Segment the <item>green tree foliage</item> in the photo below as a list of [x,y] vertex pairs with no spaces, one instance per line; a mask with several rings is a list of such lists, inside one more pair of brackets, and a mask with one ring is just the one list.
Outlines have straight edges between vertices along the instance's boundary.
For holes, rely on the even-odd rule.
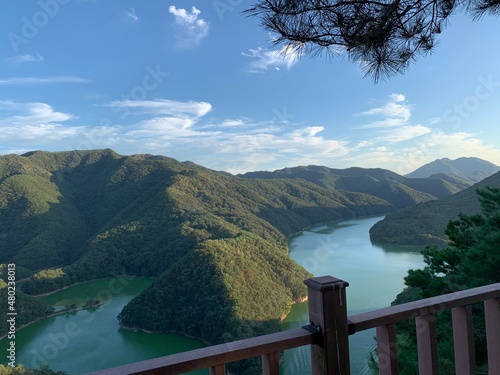
[[[450,221],[447,227],[446,233],[450,241],[447,248],[427,247],[424,251],[425,268],[418,270],[410,270],[404,281],[408,288],[397,298],[396,303],[406,302],[413,299],[430,297],[483,285],[500,282],[500,189],[487,187],[477,191],[482,210],[481,214],[466,215],[461,214],[457,220]],[[440,353],[440,374],[454,374],[452,334],[451,327],[451,315],[449,311],[437,315],[438,333],[438,349]],[[416,342],[414,334],[415,327],[408,322],[400,324],[399,331],[400,368],[404,369],[404,373],[410,375],[419,373],[415,368]],[[486,370],[485,332],[482,305],[473,307],[478,367],[479,374]]]
[[430,201],[396,212],[388,214],[384,219],[373,226],[370,230],[370,236],[372,241],[377,244],[396,245],[419,245],[424,246],[429,245],[446,246],[448,239],[445,233],[448,222],[457,217],[461,213],[469,215],[477,214],[481,212],[481,207],[477,199],[476,190],[484,188],[487,186],[496,187],[500,187],[500,173],[496,173],[478,183],[472,187],[459,192],[451,196],[435,201]]
[[304,297],[306,290],[302,280],[311,276],[289,258],[287,236],[318,223],[390,212],[402,206],[435,198],[428,190],[417,190],[406,184],[405,178],[389,171],[354,168],[345,171],[313,166],[293,169],[287,174],[277,174],[269,178],[242,178],[164,157],[147,155],[121,156],[110,150],[93,150],[56,153],[40,152],[0,157],[0,248],[9,250],[0,254],[0,261],[15,262],[17,268],[25,267],[34,274],[22,287],[27,294],[43,294],[75,283],[121,274],[155,277],[156,281],[124,309],[120,316],[122,325],[155,331],[178,331],[211,343],[217,343],[279,330],[279,320],[287,313],[291,303]]
[[[15,290],[16,296],[14,308],[17,313],[16,318],[16,325],[18,328],[31,322],[47,316],[53,313],[54,309],[33,297],[23,293],[17,289]],[[0,301],[3,301],[0,305],[0,315],[6,318],[7,314],[9,305],[6,303],[8,300],[8,292],[7,283],[2,279],[0,279]],[[9,325],[6,319],[2,319],[0,322],[0,337],[8,333]]]

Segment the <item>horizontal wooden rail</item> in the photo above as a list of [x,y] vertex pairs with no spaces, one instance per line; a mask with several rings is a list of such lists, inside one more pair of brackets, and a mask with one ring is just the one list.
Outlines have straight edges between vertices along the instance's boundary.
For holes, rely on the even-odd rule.
[[279,352],[285,350],[307,345],[311,345],[311,369],[313,375],[346,375],[350,374],[348,335],[376,327],[379,369],[381,375],[398,375],[396,335],[396,323],[404,320],[415,319],[417,330],[417,339],[419,370],[421,374],[432,375],[438,372],[437,355],[436,314],[445,310],[452,309],[456,360],[457,374],[468,374],[474,372],[474,347],[471,305],[484,301],[485,312],[488,359],[490,374],[500,374],[500,283],[475,288],[394,306],[347,317],[345,290],[349,283],[329,276],[325,276],[307,280],[308,291],[309,325],[300,328],[222,344],[94,372],[86,375],[173,375],[201,369],[208,368],[211,375],[222,375],[226,373],[225,364],[254,357],[261,357],[263,375],[279,375]]
[[228,363],[245,359],[278,352],[284,350],[307,345],[312,344],[315,337],[319,332],[313,329],[297,328],[298,329],[289,330],[207,347],[162,357],[89,373],[88,375],[152,375],[179,374],[200,369],[215,367]]
[[487,300],[500,298],[500,283],[498,283],[465,290],[430,298],[424,299],[367,312],[349,317],[349,333],[351,334],[380,326],[384,326],[420,316],[435,314],[448,309],[469,305]]

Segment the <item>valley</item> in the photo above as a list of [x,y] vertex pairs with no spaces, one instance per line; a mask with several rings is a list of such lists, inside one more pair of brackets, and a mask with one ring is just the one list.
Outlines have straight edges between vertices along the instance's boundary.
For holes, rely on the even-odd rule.
[[[28,367],[37,367],[44,364],[57,371],[61,370],[73,375],[193,349],[205,346],[202,342],[190,339],[182,335],[135,332],[121,328],[118,323],[117,315],[128,302],[151,284],[152,279],[132,278],[120,276],[87,282],[38,298],[57,309],[74,304],[81,306],[89,299],[97,299],[104,303],[100,306],[43,320],[18,331],[19,361]],[[403,277],[408,268],[418,268],[423,265],[421,256],[416,250],[374,247],[369,242],[368,229],[383,217],[374,217],[365,219],[342,221],[313,227],[292,237],[290,241],[290,257],[314,275],[331,274],[349,281],[348,300],[349,310],[351,314],[389,305],[403,286]],[[373,332],[369,331],[352,337],[353,367],[359,374],[366,373],[366,364],[369,353],[373,348]],[[284,374],[307,374],[309,352],[306,347],[284,353]],[[282,330],[307,324],[307,303],[296,303],[281,325]],[[8,340],[1,340],[0,350],[3,350]],[[199,371],[192,374],[206,374],[208,371]]]
[[[54,310],[34,297],[88,281],[126,275],[153,279],[151,285],[140,291],[118,311],[118,324],[129,329],[156,332],[177,332],[209,344],[216,344],[280,330],[280,319],[288,313],[291,305],[305,298],[306,292],[303,280],[310,277],[313,271],[289,258],[288,237],[314,225],[379,215],[388,215],[378,226],[388,221],[391,216],[462,196],[471,197],[474,189],[445,176],[439,177],[408,178],[384,169],[350,168],[343,170],[317,166],[296,167],[270,172],[254,172],[236,176],[208,169],[190,162],[181,162],[164,156],[142,155],[122,156],[108,149],[51,153],[38,151],[25,154],[0,156],[0,248],[0,263],[15,263],[19,278],[26,278],[19,295],[18,306],[25,324],[51,314]],[[235,365],[232,371],[258,371],[254,361]],[[449,221],[448,212],[441,210],[443,220]],[[372,235],[373,242],[384,243],[383,239]],[[7,328],[6,322],[1,322],[0,328],[4,333]],[[493,181],[498,178],[496,173],[484,181]]]

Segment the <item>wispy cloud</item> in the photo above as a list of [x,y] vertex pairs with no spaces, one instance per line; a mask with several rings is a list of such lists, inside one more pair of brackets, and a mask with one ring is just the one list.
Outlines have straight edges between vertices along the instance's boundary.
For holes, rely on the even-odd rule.
[[384,105],[380,107],[376,107],[361,113],[358,115],[365,116],[375,116],[383,118],[376,121],[371,122],[360,127],[365,129],[372,128],[381,128],[401,126],[402,125],[407,124],[410,119],[412,106],[406,102],[405,96],[402,94],[391,94],[389,97],[389,101]]
[[38,53],[36,55],[26,54],[13,56],[6,58],[6,62],[7,61],[12,64],[15,65],[31,62],[42,62],[45,58]]
[[420,136],[417,142],[406,143],[404,147],[395,148],[380,145],[375,147],[364,147],[357,152],[351,154],[344,158],[343,163],[349,165],[359,165],[365,167],[381,167],[386,168],[403,175],[412,171],[427,163],[440,158],[447,157],[453,159],[461,157],[478,157],[498,164],[500,160],[500,151],[495,145],[487,143],[471,134],[462,132],[446,133],[442,131],[437,131]]
[[169,7],[169,12],[175,17],[175,22],[178,27],[179,32],[177,36],[179,46],[187,46],[196,45],[209,34],[209,24],[204,19],[200,17],[201,11],[193,6],[190,13],[182,8],[177,8],[173,5]]
[[390,143],[396,143],[406,141],[430,133],[431,129],[425,126],[421,125],[405,125],[395,128],[397,129],[384,130],[379,138],[376,138],[376,141],[384,141]]
[[12,147],[24,147],[39,148],[45,145],[50,145],[56,142],[65,140],[82,134],[82,127],[66,126],[61,123],[74,118],[71,114],[56,111],[53,107],[45,103],[37,102],[28,102],[22,103],[11,101],[0,101],[0,140]]
[[273,165],[285,166],[291,163],[316,163],[320,160],[331,160],[336,157],[349,153],[348,142],[329,139],[321,135],[326,132],[323,126],[278,125],[271,122],[257,122],[247,118],[214,120],[205,118],[212,109],[211,103],[190,101],[184,102],[162,99],[147,101],[135,101],[127,100],[110,102],[105,105],[114,108],[128,108],[132,114],[148,117],[135,124],[125,126],[120,128],[120,140],[138,152],[146,152],[171,155],[182,160],[195,158],[197,162],[212,168],[237,173],[260,168],[269,168]]
[[70,114],[55,111],[49,104],[38,102],[30,102],[22,103],[11,101],[0,101],[0,110],[8,116],[0,116],[0,120],[4,123],[15,125],[37,125],[47,123],[66,121],[74,117]]
[[[131,115],[126,124],[108,124],[104,126],[72,125],[79,120],[74,115],[57,110],[47,103],[29,102],[0,101],[0,146],[0,152],[7,150],[52,149],[86,149],[110,147],[123,154],[142,153],[164,154],[181,160],[191,160],[210,168],[236,173],[254,170],[270,170],[289,166],[315,164],[345,168],[351,166],[387,168],[401,174],[405,174],[430,161],[444,157],[477,156],[496,163],[500,163],[500,149],[474,135],[462,132],[449,133],[422,125],[411,124],[411,106],[400,94],[390,95],[386,103],[363,112],[363,116],[377,116],[377,121],[383,121],[385,117],[399,119],[400,125],[363,129],[358,137],[338,138],[330,135],[326,126],[318,124],[256,120],[244,117],[221,119],[214,118],[212,104],[200,101],[179,101],[164,99],[135,101],[131,100],[115,100],[104,105],[112,109],[127,109]],[[408,106],[409,112],[391,107],[388,102]]]
[[36,85],[49,84],[72,83],[88,83],[93,81],[87,79],[76,76],[57,76],[37,77],[31,76],[33,77],[16,77],[0,78],[0,85]]
[[104,106],[119,108],[126,108],[138,114],[164,115],[181,116],[188,116],[201,117],[208,113],[212,109],[211,103],[190,101],[185,102],[162,99],[157,99],[155,100],[120,100],[109,102]]
[[372,137],[366,142],[371,145],[382,143],[396,143],[410,140],[431,132],[430,128],[424,125],[411,123],[411,114],[413,106],[407,102],[405,96],[399,93],[397,94],[394,93],[388,96],[388,101],[379,107],[374,107],[366,111],[359,113],[358,116],[375,118],[375,119],[358,127],[358,129],[367,130],[372,129]]
[[130,114],[146,116],[146,118],[127,130],[122,134],[129,144],[140,142],[145,142],[151,147],[164,147],[174,141],[178,143],[189,142],[191,139],[202,136],[211,136],[218,133],[215,131],[206,131],[201,128],[194,128],[198,121],[212,109],[211,103],[190,101],[184,102],[162,99],[155,100],[129,100],[113,101],[105,105],[113,108],[126,109]]
[[265,49],[261,47],[254,49],[250,49],[247,53],[243,52],[242,55],[253,59],[253,61],[247,64],[246,69],[248,72],[255,73],[262,73],[270,69],[279,70],[283,68],[288,70],[298,62],[300,58],[300,53],[298,49],[290,46],[285,46],[280,49]]

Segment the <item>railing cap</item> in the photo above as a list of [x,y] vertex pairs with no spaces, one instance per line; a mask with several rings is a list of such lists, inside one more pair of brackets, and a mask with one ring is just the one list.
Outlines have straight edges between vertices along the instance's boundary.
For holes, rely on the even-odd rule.
[[304,283],[313,290],[322,291],[345,288],[345,287],[349,286],[349,283],[340,279],[330,276],[320,276],[322,277],[317,277],[305,280]]

